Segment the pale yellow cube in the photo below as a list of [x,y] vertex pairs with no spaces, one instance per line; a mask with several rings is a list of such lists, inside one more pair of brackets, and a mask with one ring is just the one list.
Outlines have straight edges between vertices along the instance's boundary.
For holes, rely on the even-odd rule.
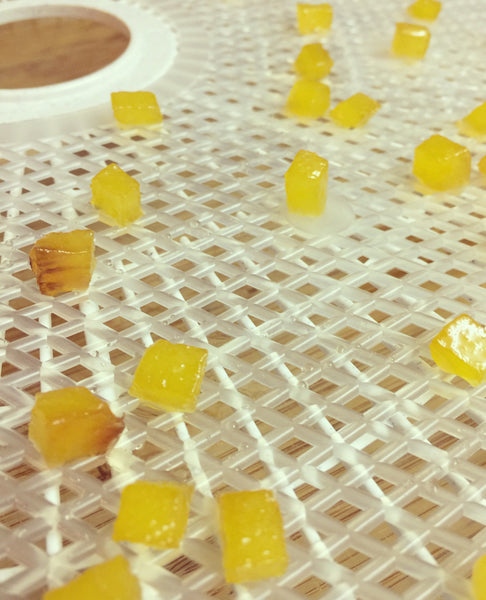
[[483,140],[486,138],[486,101],[484,103],[478,106],[459,122],[457,124],[461,132],[468,136],[477,138]]
[[179,547],[185,532],[188,519],[193,487],[188,485],[169,482],[156,482],[140,481],[124,488],[121,495],[121,502],[118,515],[114,524],[113,537],[114,541],[125,541],[142,544],[159,549],[175,548]]
[[118,225],[124,226],[136,220],[142,215],[140,185],[135,179],[125,172],[115,163],[112,163],[103,169],[93,178],[91,183],[92,197],[91,203],[103,213],[114,219]]
[[315,153],[301,149],[296,155],[285,175],[285,184],[287,199],[287,205],[289,212],[294,214],[314,217],[323,214],[325,209],[327,194],[328,166],[328,161]]
[[416,59],[423,59],[429,46],[431,35],[429,29],[425,26],[408,23],[397,23],[395,33],[392,44],[392,51],[395,55],[403,58]]
[[330,29],[333,17],[333,10],[331,5],[327,3],[316,4],[306,3],[297,3],[297,20],[299,32],[302,34],[307,34],[324,32]]
[[459,187],[469,182],[471,169],[471,156],[468,149],[440,135],[433,135],[418,146],[415,150],[413,169],[414,175],[427,187],[435,191],[445,191]]
[[475,600],[486,600],[486,555],[481,555],[475,562],[473,566],[472,578],[471,582],[472,586],[473,598]]
[[415,0],[407,9],[408,14],[414,18],[432,21],[436,19],[440,13],[441,7],[441,2],[437,0]]
[[115,118],[120,124],[129,126],[146,125],[160,123],[163,119],[155,94],[148,91],[137,91],[133,92],[121,91],[111,93],[111,98],[112,106]]
[[320,82],[311,80],[301,79],[295,83],[290,92],[287,101],[287,108],[293,114],[301,117],[318,118],[324,115],[329,107],[330,103],[330,90],[329,86]]
[[381,107],[379,103],[363,93],[358,93],[341,102],[330,112],[330,116],[334,123],[342,127],[349,128],[357,128],[365,125],[369,120]]
[[483,156],[478,163],[478,168],[480,172],[484,175],[486,175],[486,156]]
[[330,72],[333,65],[333,62],[329,54],[320,43],[314,43],[303,46],[294,64],[296,72],[303,78],[314,80],[318,80],[327,76]]

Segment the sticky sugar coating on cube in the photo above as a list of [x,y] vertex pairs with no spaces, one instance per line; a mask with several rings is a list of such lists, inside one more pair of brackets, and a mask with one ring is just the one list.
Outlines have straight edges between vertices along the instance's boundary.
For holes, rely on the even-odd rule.
[[439,191],[446,191],[467,184],[470,178],[471,166],[471,154],[467,148],[440,135],[433,135],[418,146],[415,150],[413,166],[413,173],[423,184],[432,190]]
[[407,7],[407,11],[409,15],[415,18],[420,19],[432,21],[437,18],[441,10],[442,5],[440,1],[436,0],[417,0]]
[[430,347],[432,357],[436,364],[444,371],[461,377],[475,387],[486,379],[486,328],[466,314],[462,314],[446,325],[432,341]]
[[341,102],[330,112],[330,116],[334,123],[342,127],[349,128],[355,128],[364,126],[375,113],[380,109],[381,105],[376,101],[362,93],[358,93]]
[[140,481],[124,488],[121,495],[121,503],[117,519],[114,524],[113,540],[118,541],[128,541],[134,543],[139,543],[159,549],[174,548],[179,547],[185,532],[188,519],[193,487],[188,485],[170,482],[156,482]]
[[472,577],[471,584],[472,582],[472,588],[473,596],[474,600],[486,600],[486,555],[481,555],[475,562],[473,566]]
[[334,63],[329,54],[320,43],[312,43],[303,46],[294,64],[296,72],[303,78],[314,80],[319,80],[325,77],[329,74]]
[[486,175],[486,156],[483,156],[478,163],[478,168],[480,172],[484,175]]
[[426,54],[430,41],[431,35],[429,29],[425,26],[407,23],[397,23],[395,33],[392,44],[392,51],[396,56],[413,59],[422,59]]
[[155,94],[148,91],[137,91],[133,92],[121,91],[111,93],[111,98],[112,106],[115,118],[120,124],[131,126],[155,124],[162,122],[163,118]]
[[120,226],[124,226],[136,220],[142,215],[140,185],[136,180],[125,172],[115,163],[112,163],[103,169],[92,179],[91,184],[92,196],[91,203],[103,213],[109,216]]
[[146,350],[136,370],[133,382],[129,392],[134,396],[139,398],[142,402],[146,402],[167,411],[191,412],[195,410],[206,366],[208,352],[204,349],[182,344],[173,344],[165,340],[159,340]]
[[93,232],[88,230],[77,230],[69,232],[55,232],[47,234],[38,240],[34,245],[29,254],[31,268],[35,276],[41,293],[50,296],[55,296],[65,292],[86,290],[89,285],[95,265],[95,249]]
[[142,596],[141,589],[138,579],[132,574],[128,561],[120,555],[107,561],[89,568],[76,578],[64,586],[47,592],[43,596],[41,600],[141,600]]
[[479,106],[457,123],[459,130],[467,136],[474,137],[481,139],[486,138],[486,102]]
[[321,32],[329,30],[331,26],[333,17],[333,10],[331,5],[327,3],[316,4],[304,3],[297,3],[297,21],[299,32],[302,34],[308,34]]
[[98,398],[85,387],[68,387],[57,390],[36,394],[29,427],[29,437],[40,452],[49,467],[55,467],[76,459],[105,453],[116,440],[121,433],[124,427],[123,419],[116,417],[111,411],[107,403]]
[[287,107],[289,111],[295,115],[303,117],[316,118],[323,116],[329,107],[330,103],[330,90],[329,86],[320,82],[304,79],[300,79],[295,83],[290,92],[287,101]]
[[272,492],[268,490],[232,492],[223,494],[218,498],[219,516],[219,522],[223,554],[223,565],[226,581],[232,583],[241,583],[259,580],[284,574],[288,565],[288,557],[285,542],[282,519],[279,506]]
[[323,214],[325,208],[327,196],[328,161],[315,153],[301,149],[296,155],[285,175],[285,184],[287,200],[287,208],[291,213],[313,217]]

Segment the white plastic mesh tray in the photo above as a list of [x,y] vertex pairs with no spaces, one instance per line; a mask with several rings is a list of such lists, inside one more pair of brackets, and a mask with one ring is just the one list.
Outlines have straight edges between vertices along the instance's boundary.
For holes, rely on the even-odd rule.
[[[486,440],[484,385],[474,389],[460,379],[440,372],[431,362],[427,344],[443,324],[463,311],[485,323],[484,182],[477,174],[460,193],[423,196],[415,189],[410,165],[416,145],[437,131],[470,147],[475,165],[486,147],[459,135],[453,123],[485,99],[484,40],[486,17],[475,0],[445,0],[425,61],[409,66],[388,57],[395,21],[405,20],[407,0],[334,0],[333,32],[324,41],[336,64],[329,78],[333,104],[359,90],[368,93],[384,106],[362,131],[339,130],[326,117],[306,124],[284,116],[285,99],[294,80],[292,63],[305,39],[296,33],[294,1],[228,0],[166,0],[128,4],[167,22],[177,38],[176,69],[154,84],[166,119],[161,127],[120,131],[112,121],[107,97],[95,111],[98,125],[85,130],[70,116],[70,129],[51,137],[16,140],[0,149],[1,236],[0,319],[2,334],[0,396],[0,597],[38,600],[47,588],[63,584],[85,568],[121,552],[110,536],[121,488],[140,478],[167,478],[196,485],[187,534],[182,549],[164,552],[121,547],[143,584],[144,598],[314,600],[466,599],[472,563],[486,546]],[[283,513],[290,563],[286,576],[245,587],[225,585],[214,520],[214,495],[226,489],[274,488]],[[116,413],[125,413],[126,430],[111,454],[47,471],[26,435],[35,392],[75,384],[83,384],[108,401]],[[140,407],[126,392],[144,348],[160,337],[209,348],[209,361],[198,410],[190,415],[159,414]],[[313,150],[330,161],[329,197],[348,203],[355,217],[347,230],[311,236],[294,229],[282,215],[283,175],[297,150]],[[96,233],[97,265],[89,292],[51,298],[40,295],[28,265],[28,250],[41,235],[85,226]],[[142,183],[144,216],[123,231],[103,224],[90,203],[89,182],[108,161],[115,161]]]

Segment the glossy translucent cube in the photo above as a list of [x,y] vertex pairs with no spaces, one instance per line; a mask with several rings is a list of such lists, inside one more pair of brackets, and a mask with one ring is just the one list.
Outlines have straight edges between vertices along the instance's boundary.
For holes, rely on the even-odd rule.
[[118,515],[114,524],[113,539],[117,541],[127,541],[141,544],[160,549],[175,548],[180,545],[186,529],[193,490],[193,486],[169,482],[156,482],[140,481],[124,488],[121,495],[121,502]]
[[160,123],[163,119],[156,97],[152,92],[146,91],[142,91],[130,92],[122,91],[112,93],[111,98],[112,106],[115,118],[121,125],[146,125]]
[[222,541],[223,559],[223,566],[226,580],[231,583],[241,583],[279,576],[285,573],[288,563],[282,520],[278,504],[272,492],[267,490],[232,492],[221,495],[218,499],[220,532]]
[[478,163],[478,168],[480,172],[484,175],[486,175],[486,156],[483,156]]
[[319,216],[324,212],[327,198],[328,164],[327,160],[310,151],[300,150],[296,155],[285,175],[285,184],[287,200],[287,207],[290,213],[308,216]]
[[131,572],[128,561],[121,555],[102,563],[91,567],[69,583],[62,587],[47,592],[42,596],[43,600],[140,600],[142,596],[138,580]]
[[76,230],[69,232],[57,232],[46,234],[35,243],[29,254],[31,267],[41,293],[50,296],[55,296],[63,292],[76,291],[83,291],[88,288],[95,265],[95,249],[93,232],[88,230]]
[[136,370],[130,393],[141,400],[168,411],[193,412],[195,409],[205,370],[207,358],[207,350],[182,344],[173,344],[165,340],[159,340],[147,349]]
[[422,59],[426,54],[430,41],[431,35],[429,29],[425,26],[407,23],[397,23],[394,38],[392,44],[392,51],[396,56],[413,59]]
[[484,139],[486,136],[486,102],[476,108],[459,122],[457,124],[461,132],[469,136]]
[[330,112],[330,116],[334,123],[342,127],[349,128],[355,128],[364,126],[375,113],[380,109],[381,105],[376,101],[362,93],[358,93],[341,102]]
[[329,107],[330,103],[330,90],[329,86],[320,82],[304,79],[300,79],[295,83],[290,92],[287,101],[287,107],[289,111],[295,115],[303,117],[316,118],[323,116]]
[[333,16],[333,10],[331,5],[327,3],[316,4],[304,3],[297,3],[297,20],[299,32],[302,34],[307,34],[326,31],[331,27]]
[[118,437],[124,428],[123,419],[116,417],[111,411],[107,403],[99,399],[86,388],[82,387],[70,387],[52,391],[36,394],[29,427],[29,437],[41,453],[49,467],[57,466],[76,459],[105,453]]
[[413,165],[413,173],[423,184],[432,190],[439,191],[445,191],[459,187],[469,182],[471,169],[471,156],[468,149],[440,135],[434,135],[416,147]]
[[422,19],[431,21],[435,20],[438,16],[440,12],[442,6],[440,1],[436,0],[417,0],[407,7],[408,14],[413,17],[418,19]]
[[472,586],[473,596],[474,600],[486,600],[486,555],[481,555],[475,562],[473,567],[472,578]]
[[430,347],[432,357],[436,364],[444,371],[461,377],[474,386],[478,385],[486,379],[486,328],[475,321],[468,315],[462,314],[446,325],[437,336],[433,338]]
[[112,218],[119,226],[124,226],[138,219],[143,213],[141,206],[141,196],[139,183],[115,164],[112,163],[103,169],[92,179],[91,186],[92,196],[91,203],[103,213]]
[[319,80],[328,75],[333,65],[333,62],[329,54],[320,43],[313,43],[303,46],[294,64],[296,72],[303,78],[314,80]]

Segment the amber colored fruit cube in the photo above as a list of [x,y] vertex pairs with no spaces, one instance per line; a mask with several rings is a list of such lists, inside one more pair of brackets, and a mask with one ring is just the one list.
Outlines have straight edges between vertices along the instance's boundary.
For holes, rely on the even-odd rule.
[[138,580],[132,573],[127,560],[120,555],[112,559],[89,568],[76,578],[64,586],[47,592],[43,595],[42,600],[138,600],[142,598],[141,588]]
[[369,120],[381,107],[379,103],[363,93],[358,93],[341,102],[330,112],[330,116],[334,123],[342,127],[349,128],[357,128],[365,125]]
[[319,80],[325,77],[329,74],[334,63],[329,54],[320,43],[312,43],[303,46],[294,64],[296,72],[303,78],[314,80]]
[[408,14],[413,17],[418,19],[422,19],[431,21],[435,20],[438,16],[440,12],[441,8],[441,3],[437,0],[415,0],[407,9]]
[[486,136],[486,102],[476,108],[459,122],[457,124],[461,132],[469,136],[484,139]]
[[394,38],[392,44],[392,51],[396,56],[414,59],[422,59],[426,54],[430,41],[431,35],[429,29],[425,26],[407,23],[397,23]]
[[287,199],[287,207],[290,213],[308,216],[319,216],[324,212],[327,196],[328,164],[327,160],[310,151],[300,150],[296,155],[285,175],[285,184]]
[[88,288],[95,265],[95,249],[93,232],[88,230],[77,230],[69,232],[58,232],[46,234],[35,243],[29,254],[31,267],[36,278],[41,293],[50,296],[55,296],[64,292],[77,291],[83,291]]
[[462,314],[446,325],[432,341],[430,347],[432,357],[436,364],[444,371],[461,377],[474,386],[478,385],[486,379],[486,328],[475,321],[468,315]]
[[318,4],[302,3],[297,3],[297,20],[299,32],[302,34],[311,34],[311,33],[327,31],[331,27],[333,16],[332,6],[327,3]]
[[124,226],[138,219],[143,213],[141,206],[141,196],[139,183],[115,164],[111,163],[97,174],[92,180],[91,184],[92,196],[91,203],[103,213],[109,216],[120,226]]
[[131,126],[155,124],[162,122],[163,118],[156,97],[152,92],[146,91],[137,91],[133,92],[121,91],[111,93],[111,98],[112,106],[115,118],[120,124]]
[[475,562],[473,566],[472,579],[472,588],[473,596],[474,600],[486,600],[486,555],[481,555]]
[[484,175],[486,175],[486,156],[483,156],[478,163],[478,168],[480,172]]
[[316,118],[323,116],[329,107],[330,103],[330,90],[329,86],[320,82],[311,80],[301,79],[294,84],[289,94],[287,102],[287,107],[292,114],[303,117]]
[[49,467],[58,466],[75,459],[102,454],[113,444],[124,428],[123,419],[116,417],[111,411],[107,403],[101,400],[84,387],[69,387],[53,391],[36,394],[35,404],[33,408],[29,428],[29,438],[40,451]]
[[207,350],[182,344],[173,344],[165,340],[159,340],[146,350],[136,370],[130,393],[141,400],[168,411],[191,412],[195,410],[205,370],[207,358]]
[[418,146],[415,150],[413,166],[413,173],[423,184],[432,190],[439,191],[446,191],[467,184],[470,178],[471,166],[471,155],[467,148],[440,135],[433,135]]
[[279,507],[272,491],[267,490],[232,492],[223,494],[218,498],[219,514],[219,521],[223,553],[223,565],[226,580],[231,583],[241,583],[259,580],[284,574],[288,565],[288,557],[285,542],[282,519]]
[[113,540],[118,541],[125,541],[144,544],[158,549],[175,548],[180,545],[186,529],[193,490],[193,486],[169,482],[156,482],[140,481],[124,488],[121,495],[121,503],[117,519],[114,524]]

